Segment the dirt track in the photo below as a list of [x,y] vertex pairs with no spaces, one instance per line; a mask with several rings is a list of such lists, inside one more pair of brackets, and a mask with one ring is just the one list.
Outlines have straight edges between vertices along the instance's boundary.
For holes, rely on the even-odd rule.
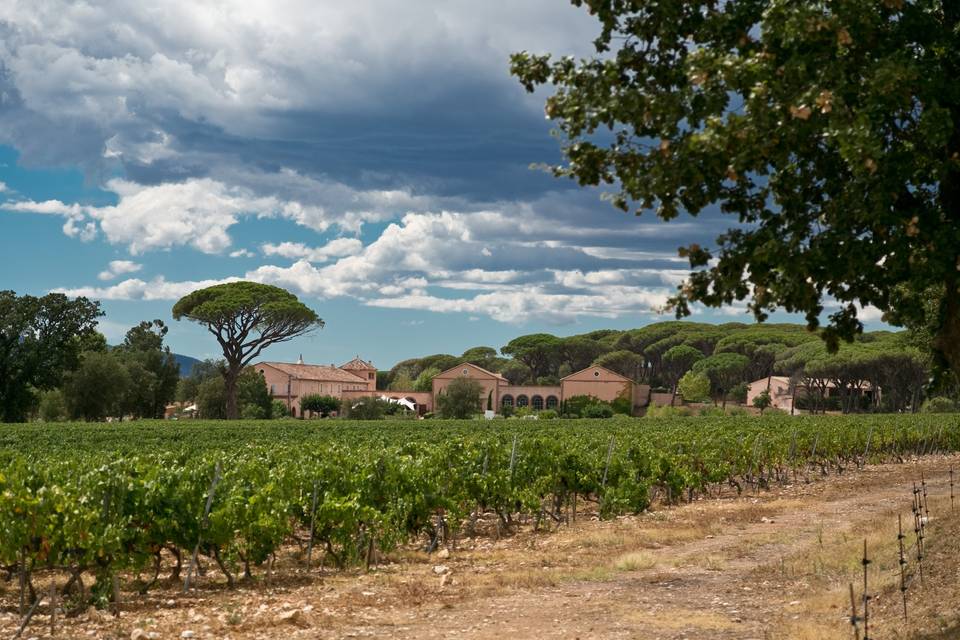
[[[960,456],[863,469],[795,484],[748,496],[711,499],[606,523],[587,518],[549,533],[525,530],[498,541],[482,536],[465,540],[446,558],[414,551],[396,554],[371,573],[328,576],[323,582],[288,559],[283,578],[226,591],[213,571],[200,581],[198,592],[181,597],[173,583],[146,597],[131,596],[120,619],[93,613],[67,622],[58,635],[65,637],[129,637],[136,628],[155,638],[178,638],[186,630],[198,638],[381,637],[404,638],[648,638],[652,639],[849,638],[849,583],[862,584],[860,557],[865,536],[876,562],[871,567],[873,628],[887,637],[959,637],[960,585],[957,534],[960,530],[960,509],[951,517],[947,471],[951,465],[960,470]],[[911,626],[903,625],[896,548],[897,512],[909,523],[908,549],[913,540],[910,490],[922,471],[926,477],[931,511],[923,588],[914,578],[908,591]],[[9,605],[0,618],[0,635],[12,635],[17,618]],[[46,616],[42,616],[23,637],[47,637]],[[0,593],[4,605],[11,604],[12,588]]]

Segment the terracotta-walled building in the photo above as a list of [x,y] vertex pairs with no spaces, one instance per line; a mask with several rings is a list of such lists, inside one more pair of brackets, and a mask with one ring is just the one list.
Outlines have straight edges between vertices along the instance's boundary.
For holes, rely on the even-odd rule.
[[504,376],[470,363],[463,363],[433,377],[432,393],[405,391],[377,391],[376,386],[376,367],[358,357],[341,366],[304,364],[302,358],[296,363],[260,362],[253,365],[255,369],[263,374],[271,396],[284,402],[294,417],[302,417],[301,398],[312,394],[327,395],[343,400],[357,400],[372,396],[414,404],[419,414],[435,410],[438,397],[452,381],[465,376],[481,384],[481,407],[500,413],[502,407],[529,407],[537,411],[546,409],[559,410],[564,401],[575,396],[593,396],[608,403],[620,398],[630,398],[635,413],[649,402],[650,386],[637,384],[628,378],[600,366],[592,366],[564,377],[558,385],[511,385]]
[[314,394],[327,395],[342,399],[345,393],[358,392],[369,394],[376,391],[376,369],[372,364],[357,358],[339,367],[332,365],[315,365],[305,364],[301,358],[297,363],[261,362],[252,365],[256,370],[263,374],[272,398],[284,401],[293,416],[298,418],[301,414],[300,399],[305,396]]
[[438,374],[433,380],[433,405],[437,406],[439,396],[453,380],[463,377],[475,380],[481,384],[481,407],[499,412],[502,407],[530,407],[535,410],[558,409],[565,400],[577,396],[592,396],[609,403],[621,397],[630,399],[635,413],[647,404],[651,387],[638,384],[626,377],[599,366],[592,366],[564,377],[558,385],[549,386],[531,385],[514,386],[500,374],[488,371],[476,365],[465,363]]

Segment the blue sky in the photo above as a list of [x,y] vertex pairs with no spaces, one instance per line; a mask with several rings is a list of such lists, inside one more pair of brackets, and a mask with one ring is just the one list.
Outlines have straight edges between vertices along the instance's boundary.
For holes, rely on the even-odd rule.
[[[204,329],[169,318],[174,301],[192,289],[233,278],[271,283],[294,291],[328,323],[318,334],[270,349],[268,358],[340,363],[358,354],[386,368],[399,359],[484,345],[500,347],[517,334],[542,331],[565,335],[601,328],[629,328],[662,319],[657,311],[684,276],[685,262],[676,258],[677,247],[695,240],[708,245],[726,223],[718,214],[663,223],[618,212],[600,200],[600,194],[530,169],[530,164],[558,161],[558,146],[542,113],[543,95],[527,95],[508,74],[508,55],[522,49],[586,56],[597,27],[585,11],[555,0],[320,3],[303,0],[133,3],[107,0],[90,5],[52,0],[14,0],[0,5],[0,249],[4,256],[0,287],[34,295],[54,290],[101,299],[106,315],[100,327],[113,343],[142,318],[169,321],[173,350],[201,358],[218,355]],[[749,320],[741,308],[696,312],[699,320]]]

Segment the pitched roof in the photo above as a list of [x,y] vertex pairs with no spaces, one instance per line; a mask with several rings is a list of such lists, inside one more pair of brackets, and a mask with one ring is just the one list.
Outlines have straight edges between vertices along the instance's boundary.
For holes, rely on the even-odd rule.
[[479,366],[469,362],[464,362],[442,372],[433,377],[440,377],[465,367],[474,369],[488,376],[507,382],[507,380],[503,375],[489,371]]
[[597,369],[603,371],[612,376],[620,380],[628,382],[633,382],[631,379],[602,366],[596,365],[591,366],[572,373],[562,378],[561,381],[570,379],[576,376],[583,374],[588,371]]
[[259,362],[254,367],[266,365],[299,379],[353,383],[366,383],[367,381],[352,373],[333,366],[317,365],[295,364],[276,362]]
[[358,356],[345,364],[341,365],[340,369],[351,370],[371,370],[375,371],[376,369],[371,362],[364,361]]

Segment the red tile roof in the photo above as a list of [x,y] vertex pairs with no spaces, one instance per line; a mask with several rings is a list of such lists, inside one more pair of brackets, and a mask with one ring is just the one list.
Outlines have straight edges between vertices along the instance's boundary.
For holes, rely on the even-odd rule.
[[337,367],[321,365],[294,364],[275,362],[261,362],[253,366],[267,365],[295,378],[307,380],[330,381],[348,383],[367,383],[368,381],[356,375]]
[[376,371],[376,368],[369,362],[363,360],[358,356],[346,364],[341,365],[340,369],[351,370],[369,370]]

